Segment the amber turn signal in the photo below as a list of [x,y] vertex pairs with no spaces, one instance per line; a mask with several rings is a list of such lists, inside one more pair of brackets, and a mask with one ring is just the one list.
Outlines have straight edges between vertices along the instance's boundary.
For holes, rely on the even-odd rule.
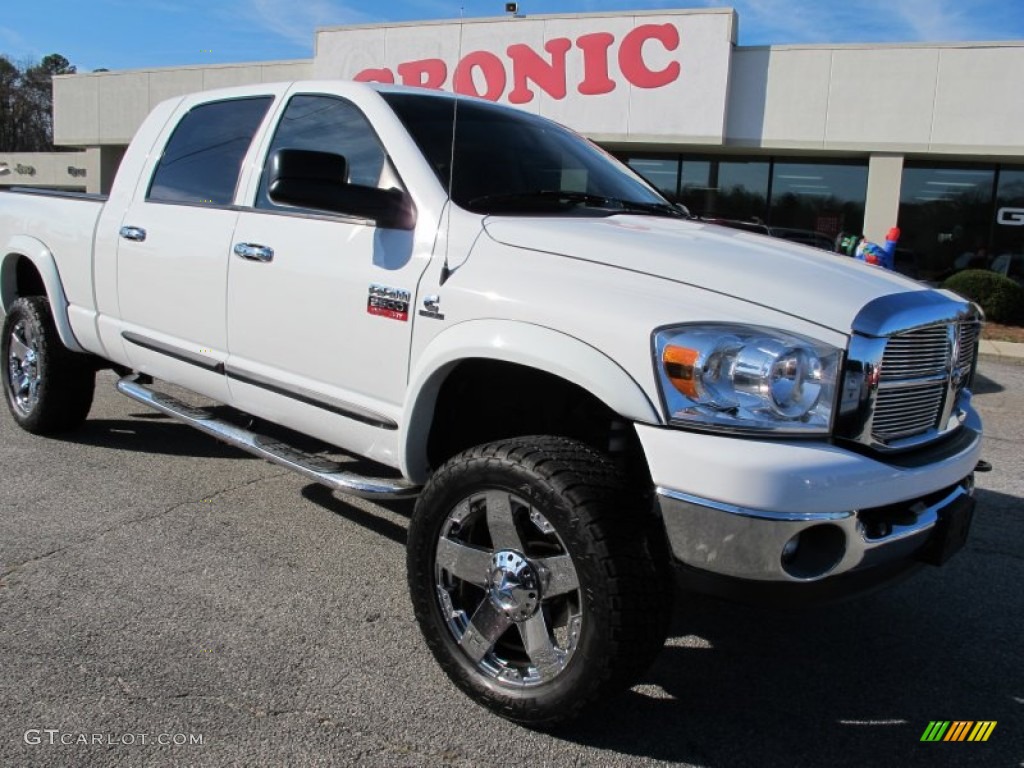
[[666,375],[674,387],[682,394],[694,400],[699,400],[695,371],[695,366],[700,353],[696,350],[677,346],[669,344],[665,347],[662,354],[662,362]]

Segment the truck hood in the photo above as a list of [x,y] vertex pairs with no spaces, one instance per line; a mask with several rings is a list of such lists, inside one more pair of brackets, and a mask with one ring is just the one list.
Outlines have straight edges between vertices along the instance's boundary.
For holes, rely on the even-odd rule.
[[848,335],[852,320],[863,306],[879,296],[910,291],[928,290],[926,286],[892,272],[825,251],[768,237],[698,222],[646,216],[620,215],[603,218],[486,217],[483,225],[488,235],[499,243],[631,271],[700,288],[775,309]]

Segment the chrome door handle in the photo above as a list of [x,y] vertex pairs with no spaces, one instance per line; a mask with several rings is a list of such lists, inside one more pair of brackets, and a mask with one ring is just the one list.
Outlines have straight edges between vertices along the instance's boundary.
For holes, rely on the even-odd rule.
[[248,260],[262,262],[268,262],[272,261],[274,254],[273,248],[261,245],[249,243],[236,243],[233,249],[234,253],[241,258]]
[[143,242],[146,238],[146,231],[140,227],[130,226],[124,226],[120,228],[119,233],[120,237],[129,240],[137,242]]

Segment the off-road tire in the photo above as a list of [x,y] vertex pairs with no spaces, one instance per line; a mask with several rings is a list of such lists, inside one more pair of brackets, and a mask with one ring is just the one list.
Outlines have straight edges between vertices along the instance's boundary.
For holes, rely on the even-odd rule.
[[[575,440],[536,435],[477,446],[452,458],[431,477],[418,500],[409,530],[407,562],[409,585],[415,614],[430,650],[451,680],[474,700],[502,717],[534,727],[547,728],[576,716],[585,707],[614,692],[633,685],[663,648],[671,619],[672,585],[656,562],[649,541],[650,512],[642,494],[630,490],[616,465],[601,453]],[[515,687],[495,678],[462,650],[443,608],[437,558],[439,541],[455,507],[488,491],[507,492],[540,512],[564,546],[578,575],[582,619],[576,644],[564,667],[553,678],[528,687]]]

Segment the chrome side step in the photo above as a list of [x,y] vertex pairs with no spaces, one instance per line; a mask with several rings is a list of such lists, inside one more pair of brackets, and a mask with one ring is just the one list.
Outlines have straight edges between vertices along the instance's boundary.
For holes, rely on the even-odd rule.
[[193,407],[169,395],[149,389],[130,376],[117,381],[117,391],[138,402],[256,456],[299,473],[340,493],[366,499],[398,499],[415,497],[421,489],[402,479],[368,478],[346,471],[342,465],[323,457],[309,454],[286,444],[218,419],[205,409]]

